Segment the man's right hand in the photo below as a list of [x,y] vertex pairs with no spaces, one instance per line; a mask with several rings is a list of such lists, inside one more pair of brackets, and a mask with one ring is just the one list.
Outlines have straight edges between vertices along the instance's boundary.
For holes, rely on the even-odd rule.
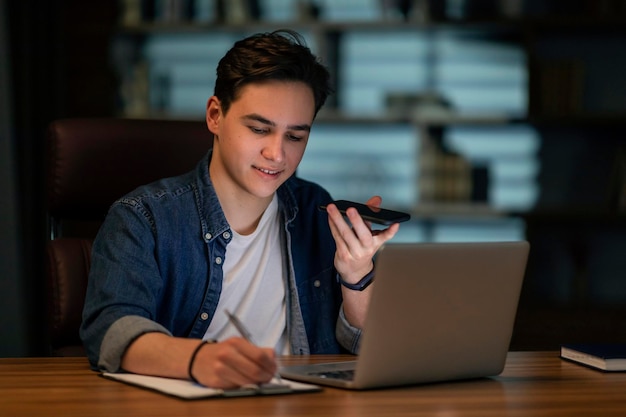
[[[220,342],[204,344],[197,353],[191,368],[191,373],[198,382],[208,387],[228,389],[235,388],[248,384],[257,384],[269,382],[275,374],[277,370],[276,358],[273,349],[257,347],[244,339],[239,337],[233,337]],[[127,349],[122,359],[121,368],[132,373],[190,380],[189,365],[193,353],[202,341],[198,339],[192,339],[172,337],[162,333],[153,332],[145,334],[137,338]]]
[[197,353],[191,371],[194,378],[200,383],[206,386],[225,389],[238,387],[248,384],[257,384],[269,382],[275,374],[277,369],[275,354],[272,348],[260,348],[239,337],[234,337],[221,342],[204,344]]

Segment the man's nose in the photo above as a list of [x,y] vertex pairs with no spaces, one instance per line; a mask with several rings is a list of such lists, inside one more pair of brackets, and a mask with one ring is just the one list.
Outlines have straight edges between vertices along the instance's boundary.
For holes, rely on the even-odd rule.
[[281,161],[284,157],[283,140],[282,135],[276,134],[269,137],[263,149],[262,153],[264,157],[270,160],[277,161]]

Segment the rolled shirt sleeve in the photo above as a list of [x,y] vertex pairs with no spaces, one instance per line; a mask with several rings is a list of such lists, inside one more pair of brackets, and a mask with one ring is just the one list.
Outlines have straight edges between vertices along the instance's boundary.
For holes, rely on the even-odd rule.
[[342,307],[339,312],[336,328],[336,337],[341,346],[353,354],[358,354],[360,347],[361,334],[362,330],[353,326],[347,321]]
[[157,332],[166,334],[171,336],[171,333],[163,326],[153,321],[141,316],[124,316],[113,323],[106,332],[101,344],[98,365],[98,369],[109,372],[116,372],[120,371],[122,358],[127,348],[140,336],[147,333]]

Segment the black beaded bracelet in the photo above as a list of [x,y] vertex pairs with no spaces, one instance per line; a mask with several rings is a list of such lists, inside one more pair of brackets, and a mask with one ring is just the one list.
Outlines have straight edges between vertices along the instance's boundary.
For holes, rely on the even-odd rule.
[[211,343],[210,341],[202,341],[195,349],[192,354],[189,362],[188,369],[188,373],[189,379],[193,381],[194,382],[199,384],[198,380],[193,376],[192,372],[192,368],[197,355],[201,348],[205,345]]

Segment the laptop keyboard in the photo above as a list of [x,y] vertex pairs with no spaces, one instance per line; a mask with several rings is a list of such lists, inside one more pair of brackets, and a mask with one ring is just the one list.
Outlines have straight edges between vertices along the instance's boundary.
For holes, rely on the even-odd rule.
[[337,371],[332,371],[314,372],[310,372],[309,375],[324,378],[336,379],[349,381],[354,379],[354,370],[341,370]]

